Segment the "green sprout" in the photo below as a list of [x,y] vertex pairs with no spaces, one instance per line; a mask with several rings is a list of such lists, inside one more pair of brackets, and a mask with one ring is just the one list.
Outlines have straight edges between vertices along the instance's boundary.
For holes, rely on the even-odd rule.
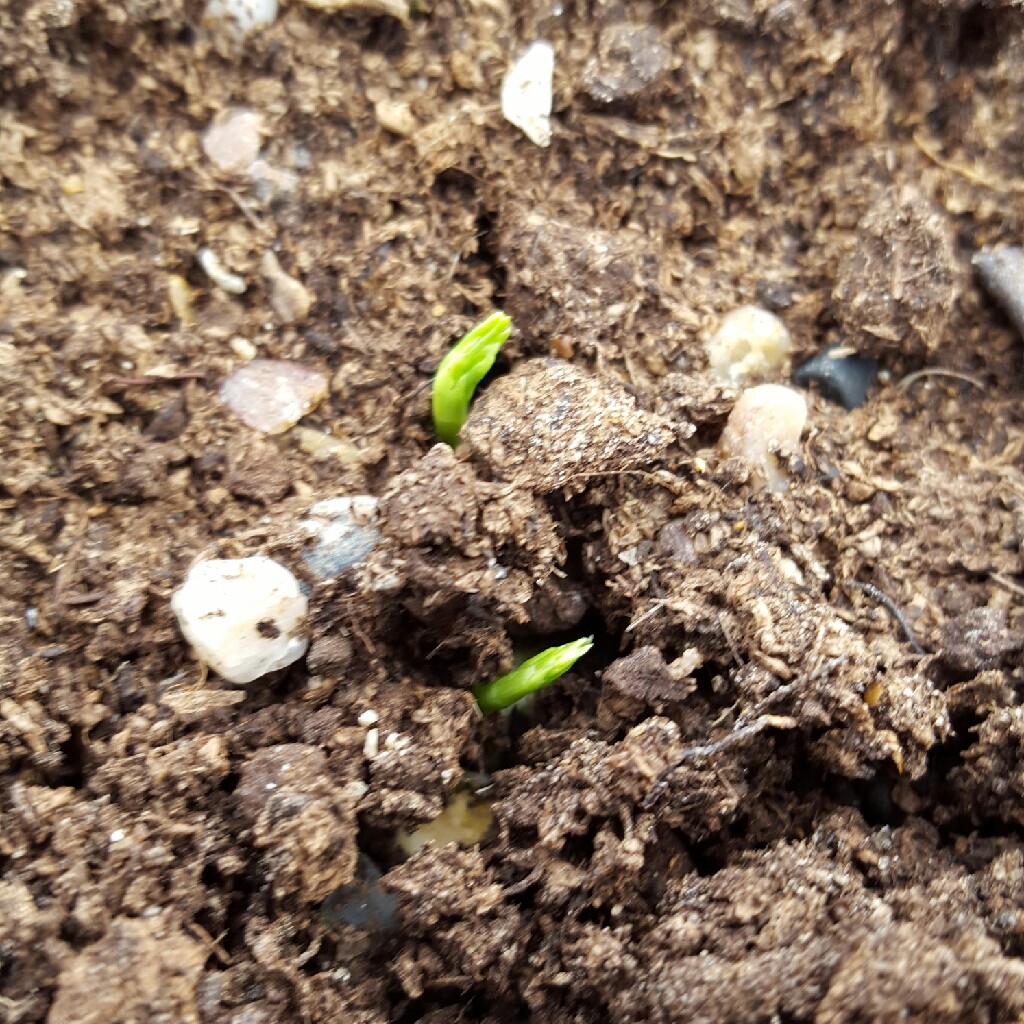
[[509,707],[527,695],[541,689],[559,678],[593,647],[593,639],[591,635],[560,646],[550,648],[531,658],[509,673],[473,688],[473,693],[482,714],[486,716]]
[[439,437],[453,448],[457,446],[461,430],[467,418],[469,405],[477,386],[492,366],[501,347],[510,336],[512,318],[497,310],[474,327],[444,357],[434,377],[432,396],[432,409],[435,431]]

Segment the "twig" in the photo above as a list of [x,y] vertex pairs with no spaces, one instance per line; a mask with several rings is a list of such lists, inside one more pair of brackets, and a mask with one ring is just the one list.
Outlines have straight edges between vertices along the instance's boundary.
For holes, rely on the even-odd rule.
[[91,604],[99,602],[106,596],[106,591],[98,590],[84,593],[65,596],[60,597],[61,603],[68,606],[78,606]]
[[738,646],[727,623],[723,612],[719,612],[718,616],[719,626],[728,645],[733,658],[738,666],[742,667],[744,663]]
[[202,926],[195,922],[190,922],[185,929],[198,939],[208,952],[214,954],[223,965],[227,966],[232,963],[232,957],[223,948]]
[[941,168],[964,178],[974,184],[994,191],[1016,193],[1024,191],[1024,187],[1018,184],[1009,184],[989,177],[987,173],[983,173],[973,168],[949,160],[941,155],[936,148],[922,138],[920,131],[916,131],[912,137],[913,142],[926,157]]
[[626,633],[631,632],[666,606],[666,600],[656,600],[652,606],[639,616],[628,624],[624,631]]
[[902,391],[906,390],[913,384],[920,380],[930,376],[940,376],[959,380],[971,384],[981,390],[986,390],[985,384],[974,377],[965,373],[938,367],[933,367],[922,369],[907,375],[898,382],[897,389]]
[[534,867],[525,877],[514,883],[508,886],[502,891],[505,898],[516,896],[520,894],[534,884],[541,878],[543,873],[540,867]]
[[906,621],[900,609],[892,599],[873,584],[852,580],[840,581],[841,586],[848,586],[861,591],[883,606],[898,624],[907,640],[919,655],[926,655],[927,651],[919,644],[911,628]]
[[235,204],[245,218],[255,230],[266,236],[272,236],[273,232],[252,210],[248,203],[233,189],[220,183],[214,183],[214,187],[228,196]]
[[675,494],[679,493],[683,483],[664,470],[654,472],[637,469],[621,469],[617,470],[608,470],[586,471],[575,473],[565,479],[563,486],[570,485],[582,480],[631,476],[638,476]]
[[106,379],[106,383],[119,387],[140,387],[191,380],[201,380],[207,375],[200,371],[183,371],[170,376],[156,375],[144,375],[136,377],[112,376]]
[[711,756],[731,745],[763,731],[768,728],[789,729],[797,728],[798,723],[795,718],[768,714],[760,717],[748,725],[738,726],[720,740],[687,748],[667,767],[658,776],[641,805],[644,810],[649,810],[657,801],[668,786],[672,775],[685,761],[694,758]]
[[1010,591],[1020,596],[1024,596],[1024,586],[1004,575],[996,572],[990,572],[989,577],[992,581]]

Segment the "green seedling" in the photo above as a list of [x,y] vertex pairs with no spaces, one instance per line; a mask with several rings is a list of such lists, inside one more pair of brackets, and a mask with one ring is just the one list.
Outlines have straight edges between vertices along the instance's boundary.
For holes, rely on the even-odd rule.
[[432,409],[435,431],[439,437],[453,448],[457,446],[461,430],[466,420],[470,402],[477,386],[493,365],[501,346],[507,341],[511,330],[511,317],[497,310],[469,331],[444,357],[435,375],[432,393]]
[[509,707],[524,697],[543,688],[560,677],[593,647],[593,636],[581,638],[561,646],[550,648],[529,659],[513,671],[490,682],[474,687],[473,693],[482,714],[486,716]]

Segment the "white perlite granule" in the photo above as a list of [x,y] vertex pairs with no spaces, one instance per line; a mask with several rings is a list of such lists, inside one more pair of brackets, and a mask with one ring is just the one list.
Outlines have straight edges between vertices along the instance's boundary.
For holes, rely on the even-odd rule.
[[231,683],[246,683],[293,663],[305,653],[308,642],[303,633],[308,603],[296,579],[288,569],[266,556],[257,555],[240,559],[219,559],[199,563],[191,569],[183,585],[172,597],[171,607],[178,620],[181,630],[197,657]]

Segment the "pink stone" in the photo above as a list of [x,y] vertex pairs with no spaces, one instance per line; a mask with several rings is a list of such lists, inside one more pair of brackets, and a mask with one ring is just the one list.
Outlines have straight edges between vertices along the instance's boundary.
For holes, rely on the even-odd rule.
[[202,145],[207,156],[221,171],[232,172],[242,171],[255,161],[259,153],[261,142],[261,117],[251,110],[237,109],[222,115],[202,136]]
[[247,426],[268,434],[278,434],[290,428],[317,405],[328,394],[328,382],[326,377],[318,371],[287,361],[263,359],[254,359],[225,379],[220,388],[219,397]]

